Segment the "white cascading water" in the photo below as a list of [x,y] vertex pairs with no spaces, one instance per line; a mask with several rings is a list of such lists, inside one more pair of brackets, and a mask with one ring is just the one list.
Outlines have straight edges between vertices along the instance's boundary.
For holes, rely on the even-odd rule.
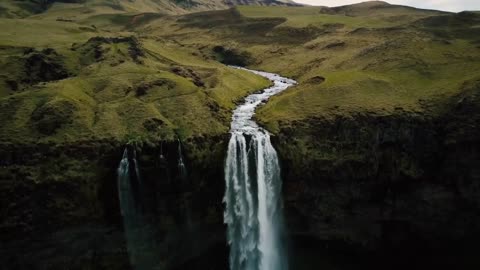
[[[120,208],[123,220],[125,237],[127,246],[127,251],[129,255],[130,262],[134,270],[144,270],[149,269],[145,264],[143,257],[145,242],[149,239],[149,235],[145,233],[142,214],[139,210],[138,193],[140,182],[140,177],[138,165],[136,157],[136,152],[134,149],[133,158],[133,163],[135,179],[131,178],[130,167],[131,165],[129,159],[128,148],[125,149],[117,171],[117,180]],[[138,196],[134,196],[136,192]]]
[[[124,224],[124,230],[126,241],[127,247],[127,251],[130,256],[130,260],[133,265],[136,257],[136,250],[135,246],[137,225],[138,212],[137,212],[130,175],[130,165],[128,153],[128,149],[126,147],[125,149],[117,171],[117,182],[119,198],[120,208]],[[134,164],[135,174],[139,173],[138,172],[137,163],[134,156]]]
[[261,93],[253,94],[246,97],[245,102],[234,110],[231,125],[231,138],[229,142],[225,171],[226,188],[224,200],[225,206],[224,221],[228,227],[227,237],[230,248],[230,270],[287,270],[287,261],[281,239],[281,232],[283,224],[282,216],[280,167],[277,154],[270,141],[270,134],[252,120],[256,107],[265,102],[272,96],[281,92],[296,83],[295,81],[275,74],[236,67],[236,68],[252,72],[269,79],[274,85],[266,89]]
[[187,170],[184,161],[182,151],[181,144],[180,140],[176,140],[178,141],[178,165],[179,175],[181,179],[186,179],[187,175]]
[[122,216],[125,219],[130,216],[135,212],[133,199],[130,181],[130,166],[128,158],[128,150],[126,147],[125,149],[117,171],[117,178],[118,184],[117,182],[118,189],[120,208]]
[[141,182],[140,171],[139,172],[139,167],[137,163],[137,154],[135,148],[134,151],[134,158],[133,158],[135,170],[136,176],[139,183]]

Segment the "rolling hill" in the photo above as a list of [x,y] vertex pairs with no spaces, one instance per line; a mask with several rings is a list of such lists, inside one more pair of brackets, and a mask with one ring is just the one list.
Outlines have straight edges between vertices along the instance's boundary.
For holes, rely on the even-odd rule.
[[[428,263],[423,269],[433,269],[431,262],[455,264],[449,268],[478,269],[465,267],[479,240],[480,142],[480,13],[471,11],[455,13],[419,9],[376,1],[332,8],[295,5],[291,2],[263,1],[234,1],[100,0],[43,2],[6,0],[0,3],[0,154],[0,192],[0,232],[8,269],[30,260],[32,265],[53,263],[60,270],[71,263],[77,270],[94,261],[106,269],[128,269],[128,256],[124,250],[106,244],[122,246],[116,184],[116,168],[126,145],[135,150],[144,178],[157,189],[147,190],[151,204],[160,207],[154,219],[163,231],[159,258],[175,265],[174,269],[214,269],[225,269],[224,265],[209,265],[218,254],[207,256],[203,252],[216,240],[223,253],[225,247],[222,200],[224,183],[223,168],[232,110],[244,97],[269,85],[269,81],[247,72],[229,67],[233,65],[274,72],[298,81],[297,85],[274,97],[257,111],[255,119],[270,132],[281,161],[286,218],[292,237],[310,238],[317,246],[357,252],[375,262],[383,260],[394,269],[412,269],[405,258],[415,258]],[[32,247],[25,241],[25,257],[19,257],[17,239],[45,237],[43,245],[54,248],[61,258],[45,256],[41,245]],[[184,183],[175,173],[183,150],[190,177]],[[95,244],[94,256],[87,245],[72,245],[78,252],[56,248],[58,244],[77,243],[78,237]],[[190,234],[195,230],[210,241],[194,241],[196,250],[184,252],[177,245],[191,246]],[[177,214],[189,205],[196,209],[188,222]],[[91,230],[79,237],[76,228],[98,226]],[[199,260],[204,266],[179,265],[189,260]],[[57,238],[46,236],[66,228],[71,229]],[[190,220],[194,226],[181,231]],[[310,260],[324,260],[315,253]],[[299,252],[295,259],[310,254]]]
[[34,0],[5,0],[0,3],[0,17],[9,18],[24,18],[33,15],[47,12],[51,9],[60,16],[68,18],[70,16],[81,16],[81,14],[91,14],[95,13],[100,14],[139,13],[181,14],[198,11],[225,9],[237,5],[259,5],[264,6],[287,5],[299,5],[289,0],[132,0]]

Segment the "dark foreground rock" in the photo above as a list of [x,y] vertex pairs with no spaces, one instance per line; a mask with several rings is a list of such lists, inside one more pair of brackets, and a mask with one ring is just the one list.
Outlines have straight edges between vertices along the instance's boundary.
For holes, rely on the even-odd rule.
[[[134,248],[143,255],[133,262],[129,258],[130,248],[126,242],[118,198],[117,169],[125,147],[122,143],[109,141],[79,142],[74,145],[20,145],[2,144],[0,152],[2,156],[0,178],[1,198],[0,235],[1,239],[0,256],[3,265],[0,269],[132,269],[132,265],[140,265],[142,269],[179,269],[215,250],[226,252],[222,205],[223,189],[223,161],[225,137],[186,140],[182,147],[186,160],[188,178],[180,175],[178,164],[178,142],[160,142],[154,145],[138,145],[129,147],[135,148],[140,171],[141,185],[135,187],[134,199],[142,218],[136,224],[145,242]],[[228,260],[225,254],[224,260],[217,260],[221,270]]]
[[306,242],[316,242],[317,247],[330,247],[335,250],[354,251],[367,259],[370,253],[370,263],[377,263],[390,269],[475,269],[479,267],[480,261],[475,258],[475,245],[480,239],[480,94],[480,87],[476,86],[446,102],[442,108],[427,114],[405,112],[399,108],[395,114],[381,115],[374,113],[357,114],[346,117],[308,119],[283,128],[275,139],[276,145],[282,159],[284,178],[284,194],[287,217],[291,233]]

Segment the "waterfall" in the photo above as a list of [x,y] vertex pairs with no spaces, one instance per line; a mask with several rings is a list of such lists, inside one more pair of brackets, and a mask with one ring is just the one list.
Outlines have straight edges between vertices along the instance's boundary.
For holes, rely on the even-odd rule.
[[137,180],[140,184],[141,180],[140,173],[137,161],[137,153],[135,149],[134,150],[134,156],[133,158],[135,171],[137,179]]
[[[138,270],[149,269],[145,265],[144,251],[145,249],[145,242],[149,239],[149,235],[145,232],[145,225],[143,221],[143,216],[140,210],[139,193],[140,177],[138,165],[136,158],[136,152],[134,149],[132,160],[134,162],[130,162],[129,153],[129,149],[125,148],[124,152],[117,171],[117,180],[120,208],[123,220],[125,237],[127,246],[127,251],[129,255],[130,262],[133,268]],[[133,165],[133,173],[135,177],[131,177],[132,175],[131,171]]]
[[[136,249],[137,230],[138,212],[136,206],[133,182],[131,181],[130,172],[130,164],[128,148],[125,148],[124,152],[117,171],[118,175],[117,182],[119,195],[120,209],[124,224],[124,231],[126,240],[127,248],[131,263],[134,264],[136,256]],[[133,165],[136,175],[138,170],[136,161],[134,161]]]
[[181,143],[179,139],[178,142],[178,165],[179,175],[181,179],[186,179],[187,177],[187,170],[184,161],[182,152]]
[[227,235],[230,252],[229,262],[231,270],[284,270],[288,269],[286,256],[281,238],[283,224],[282,217],[280,168],[277,154],[270,141],[270,134],[252,120],[256,107],[272,96],[297,83],[290,79],[281,77],[275,74],[238,68],[266,77],[275,84],[260,93],[249,95],[243,104],[234,109],[231,126],[231,138],[229,142],[225,170],[226,189],[224,199],[225,206],[224,221],[228,226]]
[[123,218],[127,219],[132,216],[134,212],[134,205],[131,185],[130,180],[130,165],[128,157],[128,150],[126,147],[125,149],[117,171],[118,179],[117,177],[118,184],[117,182],[119,198],[120,206],[120,210]]

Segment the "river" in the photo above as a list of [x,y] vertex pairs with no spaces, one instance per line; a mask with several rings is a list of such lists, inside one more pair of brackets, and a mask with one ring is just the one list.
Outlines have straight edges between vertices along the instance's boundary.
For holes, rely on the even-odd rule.
[[225,206],[224,221],[228,226],[227,237],[230,248],[229,262],[230,270],[286,270],[288,266],[287,255],[282,241],[283,229],[283,223],[281,189],[282,184],[278,156],[270,140],[270,133],[258,125],[253,118],[256,108],[263,103],[267,102],[270,97],[283,91],[297,83],[293,80],[282,77],[276,74],[239,68],[251,72],[269,79],[274,84],[259,93],[255,93],[246,97],[243,103],[234,110],[231,125],[231,138],[229,142],[225,170],[226,189],[224,199]]

